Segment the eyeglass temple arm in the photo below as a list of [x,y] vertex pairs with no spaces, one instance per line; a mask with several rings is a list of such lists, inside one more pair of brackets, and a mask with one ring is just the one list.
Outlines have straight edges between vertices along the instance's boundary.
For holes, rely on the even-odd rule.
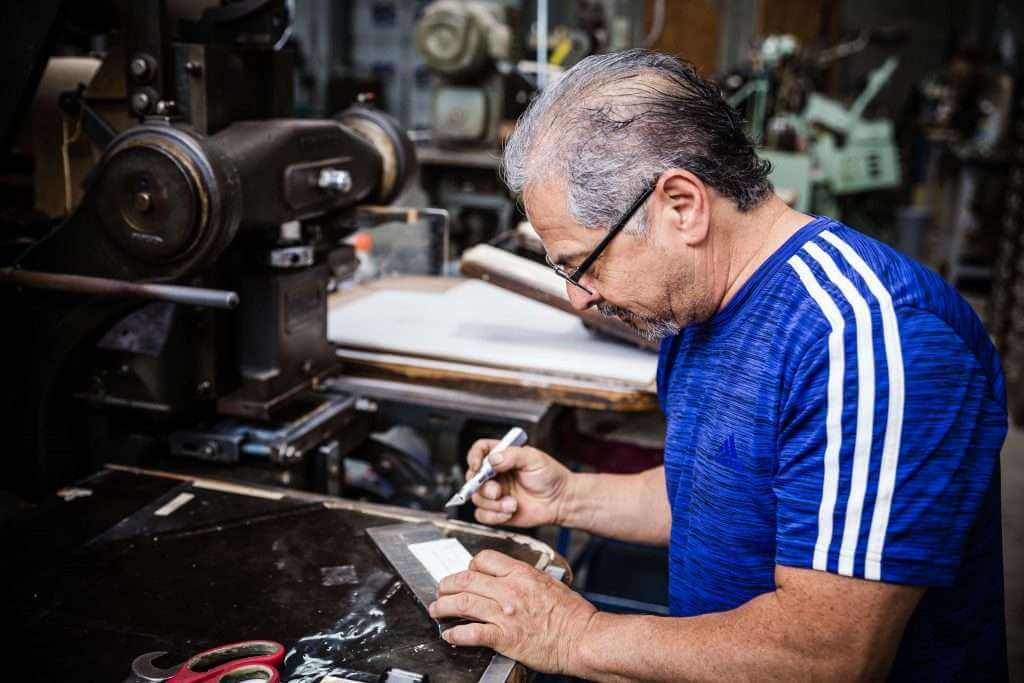
[[570,275],[569,279],[578,284],[580,278],[600,255],[615,236],[624,229],[638,209],[650,196],[656,187],[655,183],[647,188],[634,202],[616,225],[612,227],[601,241]]

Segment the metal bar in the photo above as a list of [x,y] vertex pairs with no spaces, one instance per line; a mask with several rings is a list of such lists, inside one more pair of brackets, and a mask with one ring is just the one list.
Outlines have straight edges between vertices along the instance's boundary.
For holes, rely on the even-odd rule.
[[11,268],[0,268],[0,285],[101,295],[130,297],[178,303],[195,306],[225,309],[233,309],[239,305],[239,297],[236,292],[187,286],[138,283],[121,280],[66,274],[22,270]]
[[538,0],[537,5],[536,30],[536,59],[538,68],[537,75],[537,89],[542,92],[547,85],[548,57],[548,4],[547,0]]
[[503,683],[511,679],[513,671],[517,662],[503,655],[495,654],[491,660],[487,668],[481,676],[478,683]]

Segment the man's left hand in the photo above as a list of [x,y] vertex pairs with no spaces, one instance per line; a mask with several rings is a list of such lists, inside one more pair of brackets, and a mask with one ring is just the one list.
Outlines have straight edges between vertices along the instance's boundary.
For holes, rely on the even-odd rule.
[[572,671],[572,659],[596,609],[569,587],[531,566],[495,551],[483,551],[473,559],[468,570],[445,577],[438,586],[438,600],[430,605],[429,612],[434,618],[461,617],[481,622],[456,626],[442,634],[446,641],[456,646],[486,646],[537,671],[563,673]]

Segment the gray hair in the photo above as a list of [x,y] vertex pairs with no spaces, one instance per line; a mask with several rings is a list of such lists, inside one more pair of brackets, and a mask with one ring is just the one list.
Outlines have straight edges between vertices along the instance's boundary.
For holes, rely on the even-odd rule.
[[[609,228],[644,189],[651,185],[663,171],[673,167],[688,170],[745,211],[757,206],[773,189],[767,177],[771,166],[757,156],[754,145],[744,130],[741,115],[726,103],[715,83],[701,78],[690,64],[668,55],[638,49],[587,57],[571,68],[530,104],[504,148],[501,173],[512,193],[522,196],[533,183],[562,175],[567,180],[568,210],[583,226]],[[642,209],[627,230],[637,233],[646,231],[646,209]]]

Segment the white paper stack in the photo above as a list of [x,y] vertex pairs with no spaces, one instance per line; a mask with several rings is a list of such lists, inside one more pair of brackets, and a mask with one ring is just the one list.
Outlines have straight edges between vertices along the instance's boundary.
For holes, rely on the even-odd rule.
[[577,317],[482,281],[470,280],[442,292],[381,290],[334,307],[328,314],[328,338],[337,345],[530,371],[552,373],[576,377],[608,379],[639,386],[654,385],[657,360],[656,354],[597,337],[584,328]]

